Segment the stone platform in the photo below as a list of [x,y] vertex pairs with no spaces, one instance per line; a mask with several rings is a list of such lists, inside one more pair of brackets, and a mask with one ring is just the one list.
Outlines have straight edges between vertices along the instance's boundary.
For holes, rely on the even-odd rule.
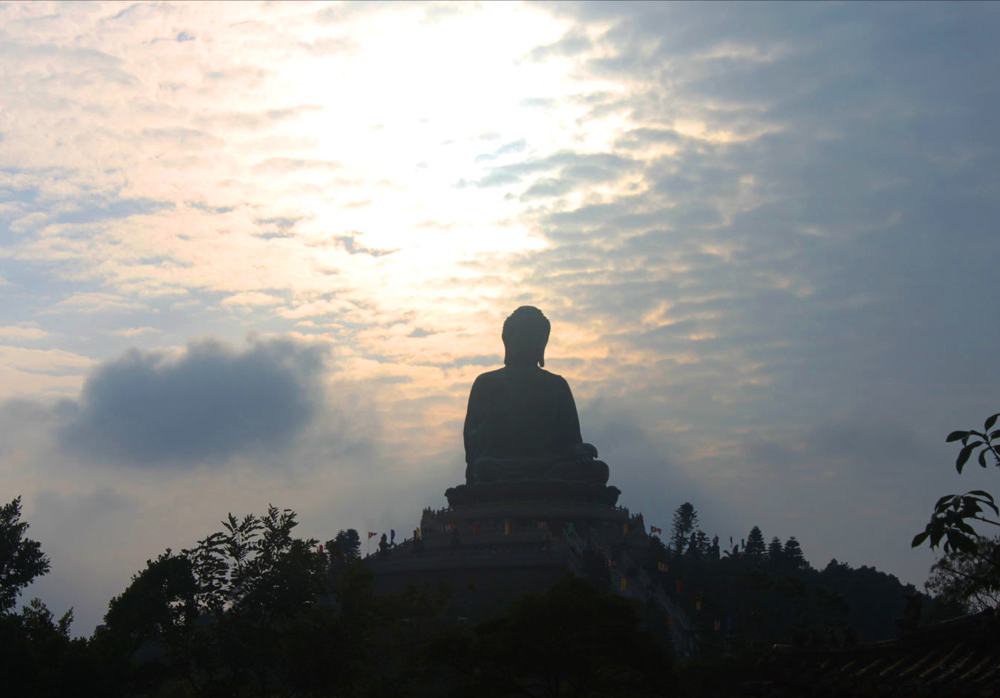
[[557,501],[572,501],[614,507],[621,492],[617,487],[594,483],[559,480],[541,480],[539,481],[505,481],[477,484],[466,484],[450,488],[444,493],[450,506],[454,508],[483,504],[519,501],[552,502]]
[[632,514],[627,508],[590,502],[530,501],[503,501],[423,511],[419,539],[407,538],[388,552],[368,556],[364,561],[373,571],[376,590],[381,593],[401,593],[411,586],[436,588],[445,583],[454,594],[449,608],[458,620],[474,622],[503,611],[506,606],[526,592],[541,593],[568,574],[579,577],[589,576],[583,558],[596,554],[617,564],[606,567],[610,589],[645,605],[652,604],[674,618],[674,646],[678,656],[688,656],[693,645],[693,630],[682,611],[641,569],[650,544],[641,514]]

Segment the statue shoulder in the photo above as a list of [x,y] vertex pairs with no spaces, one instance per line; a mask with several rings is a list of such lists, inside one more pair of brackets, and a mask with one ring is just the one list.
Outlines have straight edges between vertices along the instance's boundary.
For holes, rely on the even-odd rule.
[[543,375],[546,382],[560,389],[570,390],[568,382],[561,375],[550,372],[543,369],[538,369]]
[[480,374],[474,381],[472,387],[472,392],[476,392],[494,385],[502,380],[504,370],[503,368],[491,371]]

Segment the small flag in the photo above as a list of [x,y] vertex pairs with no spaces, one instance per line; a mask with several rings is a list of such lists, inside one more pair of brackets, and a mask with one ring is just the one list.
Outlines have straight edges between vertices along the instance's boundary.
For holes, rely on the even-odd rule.
[[567,531],[567,533],[571,535],[574,534],[574,525],[571,521],[566,525],[568,526]]
[[368,532],[368,534],[367,534],[369,539],[374,536],[379,535],[375,532]]
[[390,541],[394,541],[395,535],[395,530],[393,529],[391,529],[390,536]]
[[609,559],[608,558],[607,563],[609,568],[613,568],[616,567],[616,563],[613,560]]
[[419,527],[415,529],[414,533],[414,537],[415,539],[419,539],[420,537],[420,529]]
[[732,536],[729,537],[730,542],[731,546],[733,544],[733,540]]
[[714,546],[717,546],[718,544],[719,539],[717,535],[715,535],[712,542]]
[[445,531],[449,531],[453,529],[455,525],[451,524],[446,524],[445,529]]
[[721,622],[718,620],[717,619],[714,623],[714,630],[717,631],[719,630],[721,626]]
[[745,543],[745,539],[741,539],[741,547],[745,549],[746,545]]
[[657,566],[658,571],[665,572],[669,570],[668,565],[662,562],[659,562]]
[[652,526],[650,527],[651,531],[651,534],[660,534],[662,533],[662,529],[658,527]]
[[509,521],[505,521],[504,524],[504,535],[509,535],[510,530],[510,526]]
[[701,612],[702,608],[702,602],[700,598],[696,602],[696,610]]
[[624,591],[626,590],[626,579],[623,577],[621,580],[621,590]]
[[478,534],[478,524],[474,524],[473,527],[473,534],[476,535]]
[[320,543],[318,551],[321,555],[323,553],[324,549],[323,545],[321,544]]
[[676,580],[676,590],[677,594],[681,594],[682,592],[682,583],[680,579]]
[[540,521],[538,524],[538,528],[541,529],[547,529],[547,522],[545,521]]
[[627,535],[628,533],[628,523],[624,524],[623,533],[623,535]]
[[674,619],[672,615],[668,615],[668,626],[672,629],[674,626]]

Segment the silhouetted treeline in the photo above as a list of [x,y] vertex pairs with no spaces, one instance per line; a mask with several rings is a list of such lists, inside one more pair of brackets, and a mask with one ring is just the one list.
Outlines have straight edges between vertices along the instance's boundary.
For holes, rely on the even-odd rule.
[[[768,646],[778,643],[805,646],[840,645],[889,639],[898,635],[896,620],[903,612],[906,597],[918,594],[916,588],[870,566],[855,568],[832,559],[821,571],[810,566],[795,536],[783,542],[774,536],[768,543],[756,525],[744,539],[724,547],[698,529],[697,511],[687,502],[676,512],[668,546],[656,537],[651,537],[650,555],[645,562],[646,571],[699,623],[703,654],[730,648],[735,643]],[[955,614],[956,608],[944,608],[928,599],[924,609],[924,621],[942,620]]]
[[916,592],[890,575],[833,561],[821,571],[810,567],[796,539],[766,541],[756,526],[743,545],[724,550],[699,529],[696,510],[688,503],[677,511],[669,547],[653,536],[643,567],[696,620],[700,642],[694,661],[674,662],[670,652],[670,617],[612,592],[607,559],[593,549],[583,554],[584,579],[567,577],[544,594],[525,596],[498,616],[474,625],[455,615],[449,587],[412,589],[400,596],[375,595],[371,571],[360,557],[360,538],[355,530],[342,531],[323,545],[294,537],[295,513],[271,507],[264,516],[228,517],[221,530],[178,554],[167,550],[135,575],[126,590],[111,600],[103,623],[89,639],[70,639],[71,611],[58,620],[38,599],[16,612],[13,601],[32,578],[48,571],[48,562],[19,520],[19,500],[4,508],[0,579],[6,601],[0,612],[0,695],[61,696],[69,695],[194,697],[347,696],[615,696],[734,695],[744,681],[752,679],[762,652],[775,643],[830,645],[894,637],[905,594]]

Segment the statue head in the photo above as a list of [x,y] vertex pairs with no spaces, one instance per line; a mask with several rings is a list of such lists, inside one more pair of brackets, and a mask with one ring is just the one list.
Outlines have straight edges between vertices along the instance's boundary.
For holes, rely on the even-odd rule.
[[529,364],[544,367],[544,350],[549,337],[551,326],[549,321],[537,308],[530,306],[520,306],[503,323],[502,338],[505,348],[504,365]]

